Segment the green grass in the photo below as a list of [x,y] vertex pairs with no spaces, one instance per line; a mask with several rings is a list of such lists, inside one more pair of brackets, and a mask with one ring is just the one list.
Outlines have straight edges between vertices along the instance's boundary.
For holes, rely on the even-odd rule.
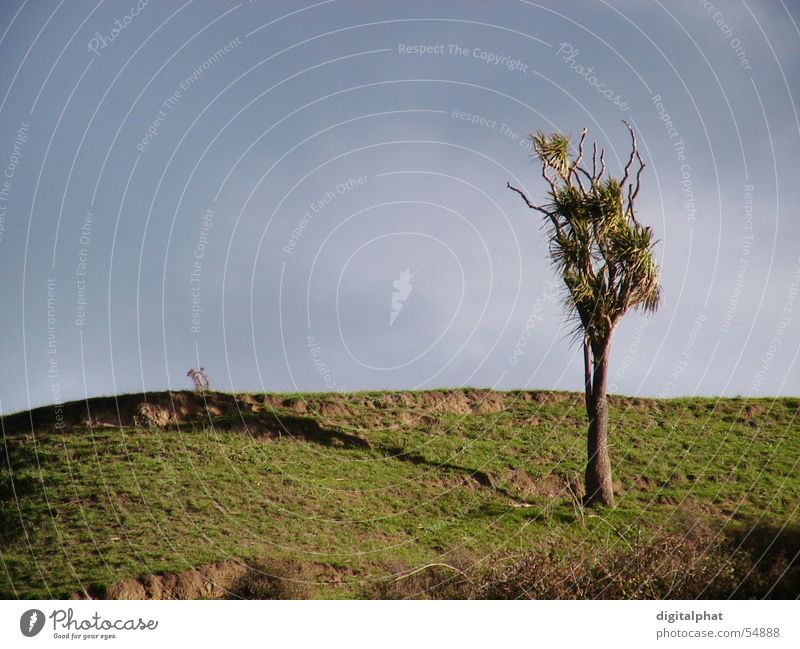
[[[316,597],[358,597],[366,585],[407,568],[456,556],[481,558],[531,552],[548,542],[568,553],[581,546],[617,544],[642,527],[677,527],[687,511],[710,520],[720,531],[758,525],[800,526],[800,435],[797,399],[677,399],[662,401],[613,398],[611,410],[611,455],[618,498],[617,509],[587,517],[561,486],[580,477],[585,453],[585,416],[580,395],[552,393],[548,401],[522,400],[522,393],[505,393],[505,410],[486,414],[455,414],[385,402],[385,392],[350,395],[292,395],[307,400],[310,410],[305,416],[278,406],[274,412],[288,421],[318,420],[323,436],[317,440],[260,435],[264,416],[258,413],[162,428],[77,426],[65,431],[43,426],[32,432],[5,433],[0,486],[0,597],[61,598],[83,589],[98,589],[132,576],[180,570],[230,558],[252,561],[282,559],[301,561],[341,573],[335,584],[316,584],[310,593]],[[325,403],[333,406],[328,416],[316,414]],[[339,435],[334,444],[324,441],[329,430]],[[348,435],[370,443],[348,445]],[[520,487],[514,473],[530,476]]]

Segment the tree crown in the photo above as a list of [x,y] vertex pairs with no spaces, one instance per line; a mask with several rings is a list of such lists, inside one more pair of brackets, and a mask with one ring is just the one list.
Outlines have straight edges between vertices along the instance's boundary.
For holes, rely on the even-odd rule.
[[593,144],[590,168],[584,160],[584,144],[587,131],[583,130],[574,156],[570,154],[570,137],[561,133],[546,134],[542,132],[529,134],[533,156],[540,163],[542,176],[549,185],[549,203],[540,206],[530,201],[523,192],[509,184],[509,188],[520,194],[529,206],[545,215],[551,259],[565,282],[567,311],[576,318],[576,333],[584,334],[595,348],[606,342],[621,317],[632,308],[655,312],[662,294],[658,281],[658,268],[653,257],[654,240],[651,228],[640,224],[635,214],[635,201],[640,189],[640,178],[645,165],[639,153],[633,129],[626,122],[631,138],[631,152],[620,180],[607,173],[604,151]]

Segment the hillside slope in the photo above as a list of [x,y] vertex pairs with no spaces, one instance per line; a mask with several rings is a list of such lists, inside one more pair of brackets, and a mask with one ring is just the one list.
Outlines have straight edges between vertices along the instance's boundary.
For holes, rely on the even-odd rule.
[[[550,392],[499,392],[467,389],[425,392],[286,395],[162,393],[93,399],[4,417],[0,483],[0,596],[37,598],[78,596],[183,597],[220,596],[270,597],[565,596],[788,596],[799,588],[800,502],[798,399],[689,399],[657,400],[611,397],[610,439],[618,506],[614,511],[584,512],[579,500],[585,448],[585,419],[582,395]],[[603,590],[586,590],[579,578],[544,583],[542,565],[585,570],[585,583],[608,580]],[[691,543],[691,553],[674,555],[691,566],[648,564],[658,543],[675,548]],[[615,575],[634,574],[631,586],[608,574],[602,563],[616,566]],[[689,577],[710,587],[689,586]]]

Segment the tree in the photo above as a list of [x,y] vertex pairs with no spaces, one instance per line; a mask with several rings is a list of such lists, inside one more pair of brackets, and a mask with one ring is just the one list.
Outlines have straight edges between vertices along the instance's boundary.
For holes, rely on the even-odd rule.
[[571,156],[569,136],[559,133],[549,135],[539,132],[529,135],[533,156],[541,165],[541,175],[549,186],[549,203],[541,205],[532,202],[522,190],[508,183],[507,187],[521,196],[529,208],[540,212],[544,217],[551,260],[563,279],[566,290],[565,302],[569,314],[575,323],[574,333],[583,346],[585,403],[588,420],[588,456],[585,474],[585,504],[615,506],[608,449],[608,414],[607,387],[608,365],[613,334],[621,318],[632,308],[653,312],[658,308],[661,292],[658,280],[658,268],[653,259],[654,240],[651,228],[640,224],[635,213],[635,201],[639,193],[641,176],[645,165],[639,153],[635,134],[628,122],[623,122],[630,132],[631,150],[620,181],[607,173],[604,150],[593,144],[590,169],[584,159],[584,144],[587,132],[583,128],[577,150]]

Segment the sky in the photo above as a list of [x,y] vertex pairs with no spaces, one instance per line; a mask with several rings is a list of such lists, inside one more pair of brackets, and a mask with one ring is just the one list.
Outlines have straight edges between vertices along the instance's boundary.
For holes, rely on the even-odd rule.
[[626,120],[635,128],[645,166],[637,216],[655,230],[664,300],[656,315],[627,314],[613,340],[609,386],[613,393],[659,397],[800,395],[800,182],[800,56],[800,12],[795,2],[769,1],[383,2],[46,1],[6,0],[0,4],[0,287],[1,413],[106,394],[191,388],[187,370],[203,366],[215,389],[235,391],[337,391],[477,386],[501,389],[581,389],[582,362],[565,318],[560,279],[551,271],[541,218],[505,187],[508,180],[542,202],[547,188],[531,160],[526,135],[533,131],[581,133],[605,149],[609,171],[619,175],[629,150]]

